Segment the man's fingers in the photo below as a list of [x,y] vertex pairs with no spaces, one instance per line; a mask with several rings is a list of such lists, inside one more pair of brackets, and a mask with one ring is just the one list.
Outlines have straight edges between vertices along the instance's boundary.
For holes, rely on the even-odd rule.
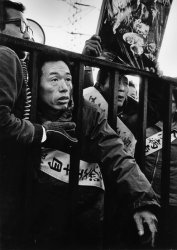
[[155,241],[155,233],[156,232],[152,233],[152,242],[151,243],[152,247],[154,247]]
[[87,45],[87,46],[84,51],[86,52],[83,54],[91,56],[96,56],[96,57],[100,56],[100,50],[99,52],[98,48],[91,46]]
[[151,244],[153,248],[154,246],[155,240],[155,236],[157,232],[157,227],[156,226],[157,220],[155,216],[153,216],[148,220],[146,220],[146,222],[148,225],[149,229],[151,233]]
[[100,36],[96,35],[94,35],[88,40],[96,40],[100,43],[101,43],[101,39]]
[[96,51],[99,56],[102,50],[101,45],[100,46],[99,42],[95,41],[86,41],[85,48],[91,51],[89,52],[92,52],[92,50],[96,50]]
[[[157,230],[156,223],[157,225],[157,219],[155,215],[148,211],[143,211],[135,213],[134,218],[138,231],[138,233],[139,235],[144,237],[144,236],[149,238],[151,242],[151,246],[154,246],[155,241],[155,237]],[[148,236],[149,232],[151,234]]]
[[143,218],[143,222],[147,223],[151,232],[157,232],[157,230],[156,226],[158,221],[155,215],[154,215],[150,213],[149,212],[149,216],[144,216]]
[[63,122],[63,125],[62,123],[61,127],[66,130],[75,129],[76,128],[76,124],[73,122]]
[[137,213],[136,215],[135,213],[134,218],[138,232],[138,235],[142,236],[144,233],[144,229],[142,219]]
[[96,56],[100,56],[100,55],[102,51],[101,45],[99,40],[95,39],[88,39],[90,40],[86,40],[85,45],[84,51],[85,50],[87,55],[92,55],[94,54]]
[[157,231],[157,226],[156,228],[157,222],[157,218],[153,215],[151,215],[151,217],[144,219],[144,223],[145,222],[148,224],[150,232],[151,231],[154,235]]

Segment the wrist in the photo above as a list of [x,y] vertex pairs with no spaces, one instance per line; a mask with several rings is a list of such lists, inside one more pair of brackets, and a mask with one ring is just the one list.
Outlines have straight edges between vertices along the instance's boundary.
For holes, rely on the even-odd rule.
[[44,127],[42,126],[43,131],[42,140],[41,138],[41,143],[45,142],[47,138],[46,131]]

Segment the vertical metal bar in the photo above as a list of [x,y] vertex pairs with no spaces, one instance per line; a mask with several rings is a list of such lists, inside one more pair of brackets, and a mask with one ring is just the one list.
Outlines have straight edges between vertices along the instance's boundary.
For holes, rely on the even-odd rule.
[[170,165],[171,145],[171,121],[172,123],[171,117],[172,97],[172,85],[170,84],[166,86],[165,96],[166,95],[165,101],[164,112],[165,115],[163,121],[163,138],[162,157],[162,164],[161,183],[161,204],[163,208],[164,208],[168,207],[169,203],[169,194],[170,174]]
[[[109,92],[110,96],[108,108],[108,121],[111,127],[116,131],[117,129],[117,107],[119,80],[119,72],[117,71],[111,71],[109,82]],[[110,207],[110,197],[106,190],[105,190],[104,209],[104,219],[103,228],[103,246],[105,250],[109,249],[111,235],[110,234],[110,213],[109,215]]]
[[[118,105],[117,107],[118,99],[118,94],[119,84],[120,74],[117,70],[113,71],[111,69],[110,73],[109,86],[109,93],[110,99],[109,97],[108,114],[108,121],[111,127],[116,131],[117,131],[117,121]],[[111,198],[109,192],[108,193],[106,189],[105,191],[105,195],[104,210],[104,223],[103,240],[103,244],[104,250],[108,250],[110,248],[111,240],[111,229],[110,231],[111,225],[111,218],[110,214],[109,214],[111,210],[110,211]]]
[[[1,23],[4,21],[4,10],[2,1],[0,0],[0,29],[1,31],[4,27],[4,24]],[[2,228],[2,222],[1,215],[2,217],[2,212],[1,210],[2,206],[0,205],[0,234],[1,236]],[[3,197],[2,190],[0,192],[0,203],[1,205],[2,203]],[[2,245],[1,239],[0,241],[0,249],[2,248],[1,243]],[[2,176],[1,172],[0,171],[0,176]],[[0,180],[1,182],[1,178]]]
[[0,0],[0,29],[4,29],[5,25],[3,24],[4,18],[4,11],[5,11],[3,7],[3,2],[4,1]]
[[118,96],[119,78],[119,72],[117,71],[113,71],[115,72],[111,72],[111,76],[109,82],[109,84],[110,98],[111,96],[108,108],[108,120],[111,127],[116,131],[117,125],[117,100]]
[[169,201],[170,181],[170,168],[171,148],[171,124],[172,120],[171,116],[172,98],[172,84],[167,84],[165,90],[165,97],[164,114],[165,114],[163,118],[163,140],[162,155],[162,159],[161,180],[161,207],[160,228],[160,237],[162,245],[166,247],[166,237],[165,228],[166,222],[168,219],[168,211]]
[[146,136],[147,118],[147,106],[148,88],[148,78],[144,77],[145,78],[141,78],[139,92],[139,110],[137,132],[137,138],[136,155],[135,157],[142,171],[144,170],[145,162],[145,150]]
[[71,149],[70,160],[69,184],[69,191],[71,199],[70,211],[71,223],[69,230],[69,235],[71,242],[71,246],[74,241],[73,231],[75,227],[76,222],[75,217],[75,209],[77,205],[78,192],[79,170],[80,161],[81,149],[82,127],[82,123],[83,101],[83,92],[84,70],[84,64],[80,63],[77,63],[77,64],[74,69],[75,69],[73,76],[73,89],[74,109],[73,113],[74,117],[74,121],[76,122],[76,135],[79,141],[77,145]]
[[70,168],[69,183],[71,192],[72,192],[77,189],[78,181],[79,166],[80,156],[80,141],[82,134],[82,118],[83,98],[83,90],[84,70],[84,64],[80,63],[78,63],[75,68],[73,83],[73,92],[74,106],[73,117],[74,115],[74,120],[77,124],[76,129],[76,134],[79,141],[78,145],[74,148],[73,147],[70,160],[71,170]]

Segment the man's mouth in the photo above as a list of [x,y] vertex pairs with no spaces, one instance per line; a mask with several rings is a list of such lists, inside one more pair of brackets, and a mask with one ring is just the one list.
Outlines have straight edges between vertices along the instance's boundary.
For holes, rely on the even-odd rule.
[[118,96],[118,101],[123,101],[124,99],[124,97],[122,96]]
[[59,98],[57,99],[59,100],[68,100],[70,98],[67,96],[63,96]]
[[69,97],[65,96],[58,98],[57,102],[60,103],[68,103],[69,99]]

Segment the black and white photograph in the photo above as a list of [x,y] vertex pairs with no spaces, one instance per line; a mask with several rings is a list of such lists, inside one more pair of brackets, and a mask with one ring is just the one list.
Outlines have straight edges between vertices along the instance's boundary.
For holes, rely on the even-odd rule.
[[177,48],[176,44],[177,38],[176,18],[177,0],[0,0],[0,250],[177,250]]

